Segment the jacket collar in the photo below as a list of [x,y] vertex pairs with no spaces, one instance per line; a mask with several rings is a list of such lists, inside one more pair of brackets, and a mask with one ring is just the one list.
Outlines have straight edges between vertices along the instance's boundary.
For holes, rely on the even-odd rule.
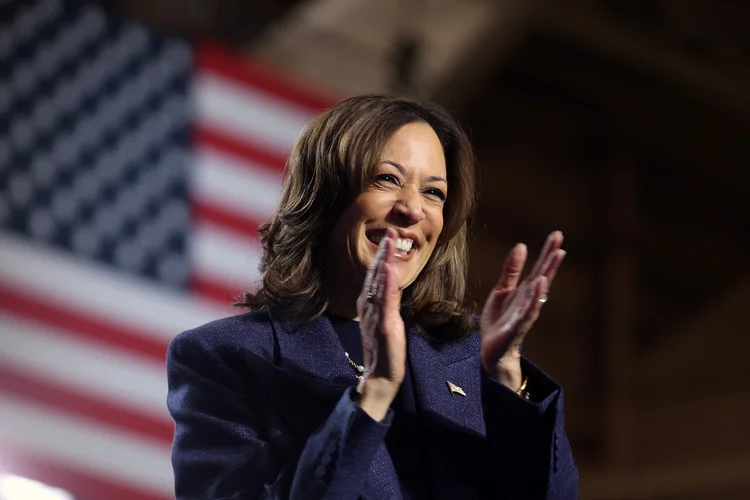
[[281,317],[269,311],[275,332],[276,347],[276,363],[280,368],[294,372],[302,376],[320,379],[335,387],[345,388],[357,384],[356,375],[347,361],[344,350],[329,319],[325,316],[318,317],[313,322],[301,323],[292,318]]
[[[440,344],[429,341],[415,325],[410,325],[407,319],[407,353],[412,370],[412,376],[418,408],[428,418],[461,430],[484,436],[485,430],[481,400],[481,365],[479,357],[479,337],[477,333],[454,342]],[[311,322],[300,324],[293,319],[281,318],[270,313],[276,335],[275,357],[278,366],[301,376],[316,379],[324,386],[335,390],[357,385],[356,375],[348,363],[342,347],[330,321],[325,315]],[[450,390],[449,382],[463,391],[465,396]]]
[[[418,407],[425,417],[437,423],[482,436],[486,433],[482,407],[481,388],[481,377],[482,371],[479,353],[480,334],[476,333],[453,342],[438,344],[428,340],[414,327],[407,338],[408,355],[412,368],[412,375]],[[456,386],[465,396],[456,391]],[[450,385],[454,386],[453,392]]]

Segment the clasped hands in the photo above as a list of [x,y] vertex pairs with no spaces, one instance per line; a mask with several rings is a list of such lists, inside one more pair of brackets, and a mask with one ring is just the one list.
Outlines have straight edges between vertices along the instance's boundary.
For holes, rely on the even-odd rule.
[[[537,318],[558,268],[566,253],[560,248],[564,237],[560,231],[550,233],[532,271],[521,281],[521,276],[528,253],[525,244],[518,244],[511,249],[503,265],[499,280],[487,298],[480,318],[481,344],[480,356],[483,369],[500,383],[515,391],[521,386],[522,380],[520,347]],[[360,319],[365,373],[358,389],[357,402],[375,420],[382,420],[396,395],[405,375],[406,352],[406,333],[400,310],[400,292],[393,266],[395,258],[395,232],[389,228],[368,271],[362,291],[357,300],[357,309]]]

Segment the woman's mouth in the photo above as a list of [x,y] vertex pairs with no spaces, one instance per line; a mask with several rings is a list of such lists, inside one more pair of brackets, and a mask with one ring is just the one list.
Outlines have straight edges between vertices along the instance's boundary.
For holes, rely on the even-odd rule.
[[[416,247],[414,245],[414,240],[410,238],[397,238],[395,241],[395,254],[397,258],[402,259],[408,258],[410,256],[416,251]],[[378,231],[379,232],[366,233],[367,239],[376,247],[378,247],[381,241],[384,236],[384,232]]]

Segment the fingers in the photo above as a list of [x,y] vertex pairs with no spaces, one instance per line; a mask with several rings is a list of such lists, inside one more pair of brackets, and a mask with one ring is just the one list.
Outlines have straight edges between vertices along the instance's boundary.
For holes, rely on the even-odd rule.
[[384,269],[385,264],[392,262],[395,254],[395,245],[394,241],[395,233],[389,228],[385,234],[380,243],[377,251],[368,269],[363,287],[357,301],[358,311],[361,317],[372,311],[374,305],[383,303],[383,296],[385,288],[384,279],[385,278]]
[[525,296],[526,300],[522,306],[524,311],[519,320],[518,331],[521,337],[529,331],[539,316],[542,307],[544,303],[542,299],[549,292],[549,282],[547,276],[540,276],[532,282],[530,288],[526,291]]
[[394,269],[391,263],[385,262],[383,266],[383,272],[382,303],[384,311],[394,311],[398,312],[400,309],[400,304],[399,289]]
[[559,267],[566,255],[566,251],[561,249],[557,249],[553,254],[549,264],[546,269],[541,275],[546,276],[548,282],[548,286],[551,284],[556,274]]
[[[387,287],[388,268],[392,266],[393,261],[395,257],[395,232],[388,228],[382,241],[378,252],[379,256],[375,259],[379,261],[375,281],[375,286],[373,291],[374,297],[374,303],[384,305],[389,291]],[[392,267],[390,273],[392,276]],[[390,281],[393,282],[392,278]]]
[[[489,359],[492,364],[510,352],[517,352],[525,337],[539,317],[543,304],[542,298],[549,293],[551,283],[554,278],[566,252],[560,248],[563,240],[562,232],[556,231],[548,236],[541,253],[529,275],[519,285],[519,279],[527,249],[519,244],[510,253],[497,286],[484,308],[482,315],[483,359]],[[501,308],[497,309],[497,297],[503,297]]]
[[550,259],[562,245],[563,239],[563,235],[561,231],[553,231],[548,237],[529,275],[529,278],[534,279],[545,274],[544,271],[549,267]]
[[389,239],[389,232],[386,230],[386,235],[382,238],[377,251],[367,271],[364,284],[360,296],[366,296],[373,293],[377,285],[376,280],[380,266],[387,256]]
[[[553,231],[548,237],[531,271],[526,279],[533,280],[541,276],[546,276],[549,284],[552,280],[566,254],[560,247],[563,241],[562,231]],[[527,247],[520,242],[511,249],[504,263],[501,275],[495,287],[496,291],[508,292],[516,289],[518,285],[528,253]]]
[[372,292],[372,305],[383,306],[385,300],[387,271],[386,273],[387,259],[388,255],[391,250],[389,247],[394,245],[391,240],[386,240],[384,244],[384,252],[382,257],[379,262]]
[[400,314],[400,293],[396,274],[394,269],[396,233],[390,229],[382,239],[375,257],[368,270],[368,277],[358,300],[358,310],[360,317],[360,327],[362,339],[365,369],[362,380],[378,380],[385,381],[397,388],[403,378],[405,363],[405,335],[403,321]]
[[501,291],[508,290],[512,290],[517,287],[527,256],[528,251],[526,245],[519,243],[514,246],[509,253],[503,265],[501,275],[495,288]]
[[387,242],[384,237],[381,242],[374,258],[367,271],[363,287],[359,298],[362,299],[372,294],[373,288],[375,285],[375,278],[378,272],[378,269],[385,253]]
[[394,267],[395,253],[395,233],[393,238],[389,237],[386,246],[386,251],[380,265],[377,277],[378,287],[375,299],[376,304],[381,305],[381,312],[385,314],[396,314],[400,319],[400,292]]

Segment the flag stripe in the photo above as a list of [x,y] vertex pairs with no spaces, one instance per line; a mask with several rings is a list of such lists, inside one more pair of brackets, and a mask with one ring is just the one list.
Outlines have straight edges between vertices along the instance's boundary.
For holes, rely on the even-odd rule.
[[43,457],[16,449],[6,443],[0,441],[0,447],[3,451],[0,457],[0,470],[21,476],[36,479],[55,487],[64,489],[75,494],[76,499],[136,500],[174,500],[174,495],[157,493],[138,487],[138,483],[127,483],[96,475],[87,470],[77,469],[64,462]]
[[225,315],[226,311],[181,292],[160,287],[147,280],[133,277],[93,263],[67,257],[52,249],[24,244],[23,240],[2,233],[0,240],[0,282],[4,290],[12,289],[29,299],[33,297],[30,313],[50,316],[45,311],[53,301],[60,308],[89,318],[93,321],[117,325],[118,331],[128,333],[128,337],[134,337],[133,332],[164,344],[180,332],[208,322]]
[[304,87],[292,84],[290,78],[281,75],[269,67],[260,64],[246,59],[239,60],[235,54],[217,44],[206,43],[198,50],[196,56],[196,66],[202,71],[218,73],[231,78],[251,88],[256,88],[279,97],[304,108],[308,111],[314,113],[319,112],[333,105],[335,101],[332,97],[323,96],[323,92],[313,92],[308,85]]
[[5,393],[12,394],[22,399],[29,399],[80,418],[82,422],[90,420],[116,428],[134,433],[150,439],[168,444],[172,441],[174,428],[171,421],[155,418],[119,405],[115,405],[99,399],[95,399],[79,393],[47,379],[42,380],[15,372],[0,365],[0,391]]
[[194,86],[195,90],[194,95],[197,122],[201,127],[205,127],[240,141],[261,144],[275,156],[282,156],[288,153],[303,128],[311,117],[301,109],[288,104],[270,94],[254,89],[245,88],[228,79],[218,75],[207,73],[200,73],[195,77]]
[[282,179],[281,174],[250,168],[245,161],[217,150],[206,148],[196,154],[195,168],[190,182],[195,202],[208,202],[239,214],[259,220],[264,220],[275,211],[281,193]]
[[66,463],[73,467],[128,484],[138,484],[154,494],[169,494],[172,490],[173,477],[170,465],[170,448],[167,444],[146,440],[135,434],[117,431],[93,421],[84,421],[42,405],[0,393],[0,442],[27,450],[31,453]]
[[201,224],[194,228],[195,237],[191,251],[195,270],[194,275],[211,277],[211,279],[224,284],[229,290],[233,287],[238,291],[252,285],[260,276],[258,271],[261,255],[260,249],[256,242],[238,234],[213,225]]
[[202,223],[220,228],[225,231],[238,233],[254,244],[258,244],[258,237],[257,230],[261,223],[256,220],[207,202],[197,202],[193,204],[193,216],[196,221]]
[[212,148],[205,148],[197,152],[194,172],[191,181],[191,188],[197,201],[209,201],[257,218],[264,219],[275,210],[282,188],[282,176],[278,173],[249,167],[247,162],[237,157]]
[[277,174],[283,173],[286,162],[286,155],[275,153],[247,138],[240,140],[197,123],[193,132],[196,148],[210,148],[221,151],[246,161],[246,166],[256,173],[258,168]]
[[124,351],[137,354],[158,362],[164,362],[167,343],[163,340],[154,339],[150,333],[144,332],[136,332],[131,328],[124,327],[96,319],[89,315],[70,310],[48,301],[44,301],[36,297],[21,293],[4,286],[0,285],[0,309],[40,321],[50,326],[54,326],[68,335],[78,337],[97,344],[115,347]]
[[196,274],[191,277],[190,288],[197,294],[218,304],[225,305],[229,305],[234,303],[240,299],[242,292],[252,290],[255,285],[249,285],[246,287],[240,287],[228,286],[213,279],[209,276]]
[[46,325],[10,314],[0,314],[0,331],[5,346],[10,347],[0,351],[0,362],[11,370],[34,377],[44,377],[57,384],[64,385],[79,393],[117,405],[127,407],[158,419],[168,421],[169,417],[164,404],[167,392],[166,373],[164,358],[154,361],[142,356],[103,346],[64,332],[58,325]]

